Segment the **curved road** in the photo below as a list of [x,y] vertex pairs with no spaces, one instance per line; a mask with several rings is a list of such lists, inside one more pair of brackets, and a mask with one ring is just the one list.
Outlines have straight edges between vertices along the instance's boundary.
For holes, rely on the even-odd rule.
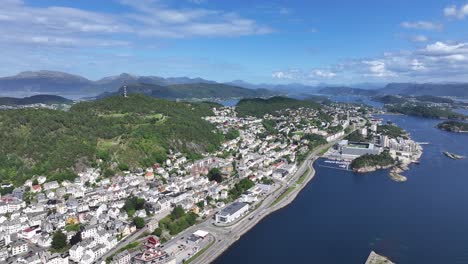
[[[288,183],[284,184],[271,195],[265,198],[262,204],[254,211],[250,213],[248,218],[244,218],[232,226],[226,227],[217,227],[212,224],[213,221],[206,221],[198,225],[196,229],[202,229],[211,233],[216,238],[216,242],[212,245],[201,255],[195,259],[190,263],[197,264],[204,264],[212,262],[245,233],[253,227],[266,216],[275,211],[291,203],[299,193],[315,175],[315,171],[313,167],[313,163],[317,158],[319,153],[335,144],[336,141],[320,147],[312,152],[301,165],[293,176],[289,178]],[[291,183],[297,186],[286,196],[282,198],[282,200],[273,205],[274,201],[289,188]],[[308,170],[309,168],[308,174],[302,184],[296,184],[297,180]]]

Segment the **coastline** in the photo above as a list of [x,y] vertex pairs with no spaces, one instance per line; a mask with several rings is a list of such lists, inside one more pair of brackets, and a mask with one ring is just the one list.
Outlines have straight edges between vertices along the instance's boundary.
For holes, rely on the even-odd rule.
[[[296,186],[293,191],[292,191],[280,201],[267,207],[267,211],[261,214],[254,219],[250,220],[249,225],[233,236],[228,241],[224,241],[224,245],[220,247],[216,248],[215,252],[212,252],[208,255],[206,251],[209,251],[213,245],[206,247],[205,254],[200,256],[192,261],[190,262],[193,264],[202,264],[211,263],[221,256],[225,252],[245,234],[258,224],[261,221],[268,216],[292,203],[296,199],[299,194],[308,184],[315,176],[315,170],[312,166],[319,157],[315,156],[315,153],[311,153],[308,157],[304,162],[309,170],[307,175],[302,183],[298,184],[297,185],[297,181],[301,175],[295,175],[292,177]],[[238,223],[234,224],[237,225]]]
[[[408,159],[401,162],[397,162],[396,160],[394,164],[383,166],[379,165],[373,166],[366,166],[361,168],[351,169],[356,173],[365,173],[374,172],[378,170],[386,169],[390,169],[388,176],[390,177],[390,179],[396,182],[405,182],[408,180],[407,177],[401,174],[405,171],[409,170],[409,165],[414,163],[418,164],[423,152],[423,148],[420,143],[416,143],[417,147],[416,151],[412,153],[412,154]],[[405,134],[410,140],[409,134]]]
[[353,169],[354,172],[359,173],[365,173],[374,172],[378,170],[384,169],[388,169],[393,167],[397,165],[395,164],[390,164],[392,165],[382,166],[379,165],[375,166],[368,166],[356,169]]

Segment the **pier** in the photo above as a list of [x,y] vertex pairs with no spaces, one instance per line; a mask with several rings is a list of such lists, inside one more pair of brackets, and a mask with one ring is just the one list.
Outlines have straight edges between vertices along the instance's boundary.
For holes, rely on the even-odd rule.
[[329,166],[327,165],[318,164],[317,166],[322,167],[328,168],[341,170],[350,171],[349,167],[351,162],[347,160],[338,160],[328,159],[323,162],[326,164],[330,164]]

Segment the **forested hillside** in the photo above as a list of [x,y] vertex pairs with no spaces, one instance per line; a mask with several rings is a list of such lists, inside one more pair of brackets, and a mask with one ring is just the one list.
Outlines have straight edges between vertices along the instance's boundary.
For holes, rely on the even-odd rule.
[[277,111],[289,108],[290,109],[296,109],[302,107],[318,108],[321,106],[319,104],[311,101],[304,101],[290,98],[282,97],[271,97],[273,98],[265,99],[256,98],[254,99],[244,99],[239,102],[236,107],[236,110],[240,116],[251,116],[262,117],[266,114],[270,114],[273,115],[277,114]]
[[45,175],[50,180],[73,179],[77,170],[85,166],[100,166],[107,176],[112,176],[114,172],[132,167],[146,166],[165,160],[168,150],[181,151],[193,158],[205,151],[211,151],[217,148],[222,140],[222,135],[213,133],[214,127],[202,119],[203,116],[212,115],[211,104],[205,103],[181,103],[152,98],[141,95],[132,95],[127,98],[119,97],[112,97],[92,102],[84,102],[74,105],[69,112],[40,109],[10,110],[0,112],[0,181],[20,184],[33,175]]
[[438,107],[433,107],[422,105],[392,105],[387,107],[387,111],[391,112],[427,118],[444,119],[465,119],[468,117],[462,114],[457,113],[449,109],[442,108]]
[[[236,98],[249,98],[271,96],[273,92],[263,89],[248,89],[230,85],[215,83],[199,83],[177,84],[164,86],[152,84],[139,83],[137,84],[132,84],[127,86],[127,93],[135,93],[144,94],[153,97],[175,100],[173,99],[192,99],[215,98],[225,99]],[[121,87],[116,93],[106,93],[99,96],[104,97],[111,95],[123,94],[123,88]]]
[[0,97],[0,105],[10,105],[12,106],[19,105],[40,104],[38,103],[45,104],[69,104],[73,102],[73,101],[60,96],[52,95],[35,95],[33,96],[21,98],[5,97]]

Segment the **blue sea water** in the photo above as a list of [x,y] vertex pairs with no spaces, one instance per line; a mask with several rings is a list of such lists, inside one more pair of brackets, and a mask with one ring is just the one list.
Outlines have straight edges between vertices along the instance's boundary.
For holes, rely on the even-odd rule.
[[387,170],[361,175],[352,172],[320,167],[324,160],[320,160],[315,164],[316,174],[292,204],[270,215],[242,237],[227,251],[215,261],[216,264],[253,263],[316,263],[321,264],[364,263],[371,250],[383,255],[400,264],[420,263],[431,264],[468,263],[468,159],[460,160],[452,160],[442,155],[443,150],[468,156],[468,134],[457,134],[439,130],[434,127],[440,121],[406,116],[384,116],[385,120],[390,120],[407,130],[416,141],[431,143],[424,146],[424,152],[419,165],[411,165],[410,170],[404,173],[409,179],[404,183],[396,183],[389,179]]
[[382,103],[371,100],[369,97],[363,96],[330,96],[330,98],[332,101],[344,103],[360,103],[364,104],[378,108],[380,108],[384,106],[384,104]]
[[468,109],[464,109],[460,108],[461,109],[455,109],[455,112],[457,112],[461,114],[468,115]]

